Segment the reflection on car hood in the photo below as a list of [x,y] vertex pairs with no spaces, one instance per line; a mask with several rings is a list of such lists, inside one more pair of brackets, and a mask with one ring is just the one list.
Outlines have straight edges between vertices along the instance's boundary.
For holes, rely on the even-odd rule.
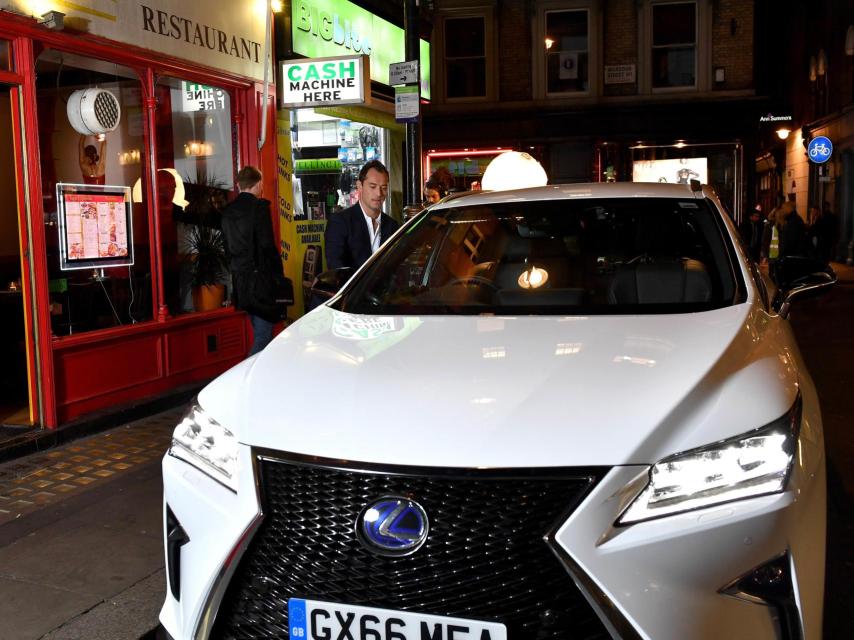
[[610,465],[653,462],[665,455],[715,441],[759,427],[782,415],[795,399],[797,383],[789,331],[779,322],[745,304],[703,313],[662,316],[532,317],[456,316],[352,316],[323,306],[294,324],[255,358],[212,383],[199,397],[204,407],[236,432],[242,442],[255,446],[330,458],[404,465],[501,467]]

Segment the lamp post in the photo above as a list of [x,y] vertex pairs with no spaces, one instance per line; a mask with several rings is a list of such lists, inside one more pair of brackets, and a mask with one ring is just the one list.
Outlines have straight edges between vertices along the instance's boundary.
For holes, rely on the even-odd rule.
[[[421,159],[421,124],[420,115],[417,121],[405,123],[405,132],[406,166],[407,170],[405,194],[406,198],[404,212],[404,219],[408,218],[413,212],[420,210],[422,192]],[[418,62],[419,76],[420,83],[420,53],[418,0],[404,0],[405,54],[405,60]]]

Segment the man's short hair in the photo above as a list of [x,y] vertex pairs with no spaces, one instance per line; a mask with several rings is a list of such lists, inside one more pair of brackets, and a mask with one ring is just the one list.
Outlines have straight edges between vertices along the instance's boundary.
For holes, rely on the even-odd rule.
[[360,182],[364,182],[368,172],[372,169],[384,174],[388,179],[389,175],[388,171],[381,161],[377,160],[371,160],[363,165],[358,175],[358,179]]
[[241,191],[245,191],[251,188],[261,181],[262,175],[258,169],[250,165],[246,165],[237,173],[237,180],[238,186]]

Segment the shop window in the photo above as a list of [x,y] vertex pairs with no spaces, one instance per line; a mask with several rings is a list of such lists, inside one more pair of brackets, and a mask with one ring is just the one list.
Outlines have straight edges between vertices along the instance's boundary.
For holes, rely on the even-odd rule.
[[545,15],[545,25],[546,71],[547,93],[587,92],[589,88],[589,15],[587,10],[574,10],[570,11],[547,11]]
[[226,89],[177,78],[161,77],[155,85],[156,108],[155,117],[156,159],[158,194],[157,213],[160,223],[163,266],[164,299],[171,315],[214,309],[227,303],[230,293],[227,287],[229,280],[224,257],[224,247],[220,230],[221,212],[233,194],[236,169],[233,148],[231,97]]
[[541,98],[582,98],[598,94],[601,90],[599,45],[601,28],[600,21],[601,12],[598,0],[544,0],[538,3],[533,46],[534,82],[535,96]]
[[[301,221],[325,221],[333,214],[356,203],[358,199],[357,180],[360,169],[368,161],[379,160],[387,167],[391,164],[388,152],[388,131],[378,126],[323,114],[311,109],[302,109],[294,112],[292,135],[294,166],[293,186],[294,194],[294,219]],[[388,213],[391,204],[387,200],[384,206]]]
[[151,320],[153,313],[149,223],[145,206],[131,197],[133,186],[140,180],[144,155],[142,93],[139,80],[134,71],[116,64],[48,49],[36,60],[36,93],[43,208],[52,331],[59,336]]
[[652,88],[693,87],[696,83],[697,8],[694,2],[684,3],[656,4],[652,8],[652,41],[651,60]]

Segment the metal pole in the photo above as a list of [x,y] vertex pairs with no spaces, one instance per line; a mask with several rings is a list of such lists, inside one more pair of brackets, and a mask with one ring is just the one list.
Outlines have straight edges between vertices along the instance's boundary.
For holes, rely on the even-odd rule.
[[[405,147],[407,174],[406,178],[404,218],[421,209],[421,193],[422,189],[421,164],[421,131],[420,118],[415,122],[407,122],[405,126]],[[406,61],[417,61],[419,70],[419,84],[420,86],[419,27],[418,0],[404,0],[405,57]]]

